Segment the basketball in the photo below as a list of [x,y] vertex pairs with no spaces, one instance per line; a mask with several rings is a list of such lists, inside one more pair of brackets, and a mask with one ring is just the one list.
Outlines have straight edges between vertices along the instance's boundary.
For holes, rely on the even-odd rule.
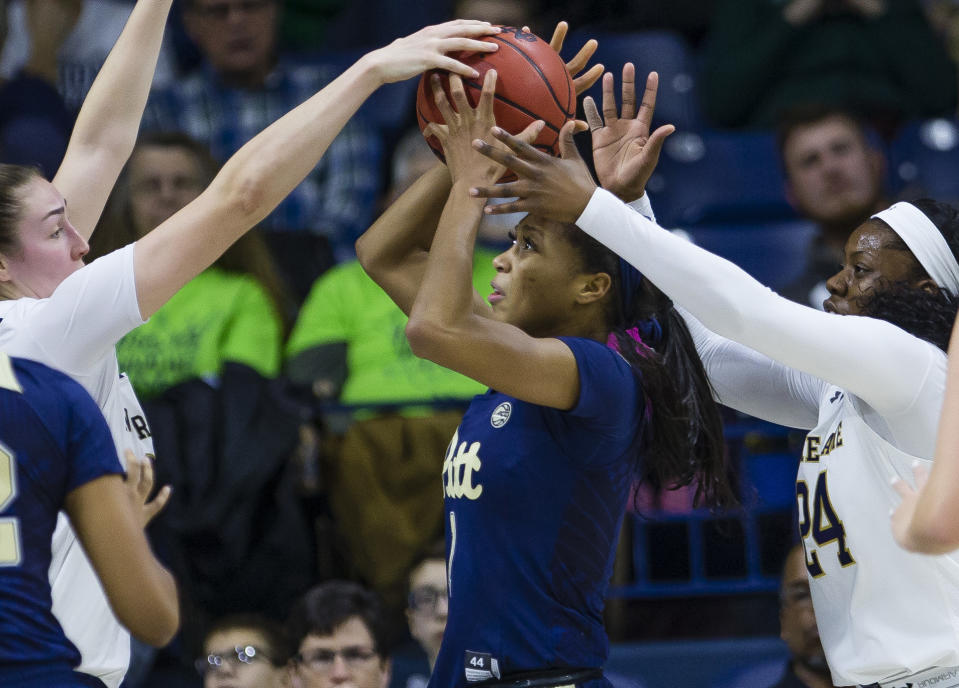
[[[475,107],[479,99],[485,74],[490,68],[497,71],[494,108],[496,124],[511,134],[518,134],[534,121],[543,120],[545,125],[534,143],[535,147],[556,156],[559,132],[564,123],[575,116],[576,96],[573,83],[560,56],[548,43],[537,36],[515,27],[502,27],[499,34],[484,37],[483,40],[499,43],[499,49],[493,53],[462,53],[450,55],[475,69],[480,73],[476,80],[463,79],[468,102]],[[446,71],[431,70],[423,75],[418,85],[416,104],[417,118],[421,131],[430,123],[444,123],[443,118],[435,104],[430,79],[433,72],[438,72],[451,106],[455,109],[450,94]],[[442,146],[435,137],[428,137],[427,141],[435,154],[444,161]]]

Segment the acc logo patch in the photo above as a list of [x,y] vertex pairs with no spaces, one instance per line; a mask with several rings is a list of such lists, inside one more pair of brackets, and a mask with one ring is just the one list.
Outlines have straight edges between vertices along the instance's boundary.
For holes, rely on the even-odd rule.
[[511,415],[512,407],[510,402],[503,402],[495,408],[491,415],[490,421],[493,428],[502,428],[508,421]]

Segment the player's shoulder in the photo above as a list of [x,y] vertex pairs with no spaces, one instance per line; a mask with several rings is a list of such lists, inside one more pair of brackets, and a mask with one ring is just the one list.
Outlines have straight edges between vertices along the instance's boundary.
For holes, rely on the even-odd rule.
[[42,415],[47,416],[56,409],[64,413],[94,411],[100,412],[95,402],[80,384],[64,373],[36,361],[17,357],[11,357],[4,353],[0,353],[0,389],[21,394]]

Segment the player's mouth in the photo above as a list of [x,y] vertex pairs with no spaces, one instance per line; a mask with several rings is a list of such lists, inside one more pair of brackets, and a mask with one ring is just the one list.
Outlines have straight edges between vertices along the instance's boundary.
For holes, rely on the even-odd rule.
[[823,301],[823,310],[828,313],[839,314],[839,311],[836,306],[832,300],[832,297],[831,297]]
[[490,305],[494,305],[499,302],[504,298],[504,294],[497,286],[494,282],[491,282],[490,285],[492,289],[492,293],[488,297],[488,301]]

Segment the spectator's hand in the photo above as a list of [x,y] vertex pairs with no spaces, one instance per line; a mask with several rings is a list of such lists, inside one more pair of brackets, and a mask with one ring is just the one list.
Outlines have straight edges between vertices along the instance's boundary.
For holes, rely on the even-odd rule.
[[485,156],[514,171],[518,177],[516,182],[471,188],[470,195],[487,198],[505,198],[514,197],[518,200],[496,205],[486,205],[486,214],[502,214],[516,212],[529,212],[537,216],[566,223],[573,223],[582,213],[597,186],[577,150],[573,138],[574,130],[585,129],[585,123],[571,119],[564,125],[559,134],[560,158],[553,157],[497,127],[492,128],[492,137],[508,146],[508,151],[479,139],[473,141],[473,146]]
[[152,460],[148,458],[139,461],[132,451],[128,450],[125,453],[127,469],[125,483],[128,490],[128,495],[140,520],[141,525],[145,528],[150,522],[166,505],[173,489],[168,485],[161,488],[151,501],[149,497],[154,485],[154,472]]
[[57,80],[57,61],[60,48],[75,26],[82,10],[83,0],[26,0],[26,16],[31,52],[26,66],[27,70],[55,84]]
[[455,20],[443,24],[427,27],[413,34],[395,40],[387,46],[369,53],[362,59],[371,64],[381,84],[405,80],[431,69],[443,69],[467,78],[475,78],[479,75],[475,69],[447,55],[451,52],[462,51],[487,53],[497,51],[498,43],[477,40],[481,37],[498,33],[499,29],[486,22],[471,20]]
[[[583,72],[598,47],[596,39],[589,39],[570,61],[566,63],[566,68],[573,82],[577,96],[589,89],[603,74],[604,68],[603,64],[596,64]],[[549,44],[559,54],[563,46],[568,30],[568,24],[564,21],[559,21],[555,28]],[[530,32],[529,27],[523,27],[523,31]]]
[[892,485],[901,498],[901,502],[891,515],[891,522],[894,538],[900,546],[909,551],[918,551],[917,545],[914,541],[910,532],[911,523],[917,507],[919,494],[927,482],[929,475],[929,469],[924,465],[914,466],[913,473],[917,489],[914,489],[901,479],[897,477],[892,481]]
[[[503,166],[477,153],[471,144],[475,139],[487,137],[495,122],[493,111],[494,97],[497,74],[495,70],[491,69],[486,72],[483,87],[475,109],[468,102],[462,81],[458,75],[449,75],[450,91],[456,110],[452,108],[444,92],[438,75],[433,75],[431,82],[435,102],[446,124],[431,123],[423,132],[425,136],[436,136],[443,148],[447,167],[454,183],[465,180],[470,185],[492,183],[501,177],[505,170]],[[519,140],[529,142],[535,140],[543,126],[543,122],[537,119],[519,134]]]
[[592,98],[586,97],[583,104],[592,139],[594,165],[600,184],[626,202],[640,198],[645,192],[645,185],[656,167],[665,139],[676,130],[673,125],[663,125],[650,134],[651,121],[654,113],[658,86],[658,76],[655,71],[649,74],[640,108],[636,109],[635,70],[631,62],[623,67],[622,96],[622,113],[617,115],[615,98],[613,94],[614,80],[612,73],[605,74],[603,82],[603,116],[600,115]]

